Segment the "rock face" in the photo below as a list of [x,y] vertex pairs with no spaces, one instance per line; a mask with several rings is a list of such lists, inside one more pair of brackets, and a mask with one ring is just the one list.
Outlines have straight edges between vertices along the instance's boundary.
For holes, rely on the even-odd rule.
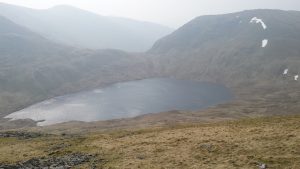
[[[198,17],[177,30],[173,33],[157,41],[148,53],[152,56],[157,64],[157,69],[167,75],[185,78],[214,81],[230,84],[238,84],[271,83],[278,81],[282,81],[282,72],[287,68],[290,75],[296,75],[300,71],[299,67],[300,63],[300,33],[300,12],[292,11],[268,10],[251,10],[242,12],[223,15],[209,16]],[[292,76],[284,80],[292,84],[294,80]]]
[[29,160],[19,164],[15,165],[1,165],[0,163],[0,169],[41,169],[39,168],[48,169],[69,169],[75,166],[89,162],[93,157],[92,155],[87,155],[79,153],[73,153],[75,154],[68,155],[61,157],[57,157],[37,158],[33,158]]

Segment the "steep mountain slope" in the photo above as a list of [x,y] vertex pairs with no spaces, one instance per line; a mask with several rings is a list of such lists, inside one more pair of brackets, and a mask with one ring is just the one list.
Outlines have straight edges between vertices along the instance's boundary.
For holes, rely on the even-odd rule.
[[[170,35],[163,38],[154,44],[153,48],[148,52],[154,59],[158,69],[165,74],[185,78],[190,78],[200,80],[216,81],[231,85],[252,84],[263,84],[272,82],[285,83],[295,83],[295,77],[300,71],[300,50],[299,46],[300,42],[300,12],[292,11],[268,10],[252,10],[242,12],[223,15],[198,17],[185,25]],[[285,69],[289,69],[287,75],[283,75]]]
[[59,45],[48,40],[2,17],[0,17],[0,100],[0,117],[41,100],[55,96],[91,88],[116,82],[144,77],[147,67],[139,57],[115,50],[99,50],[95,51],[89,50],[80,50],[75,48]]
[[131,19],[112,17],[108,17],[102,16],[70,6],[58,6],[44,10],[36,10],[28,8],[16,6],[0,3],[0,15],[1,15],[13,21],[18,24],[26,27],[35,32],[39,33],[49,39],[58,42],[74,46],[96,49],[104,49],[108,48],[119,49],[129,51],[144,51],[149,49],[154,42],[172,31],[171,29],[157,24],[132,20]]

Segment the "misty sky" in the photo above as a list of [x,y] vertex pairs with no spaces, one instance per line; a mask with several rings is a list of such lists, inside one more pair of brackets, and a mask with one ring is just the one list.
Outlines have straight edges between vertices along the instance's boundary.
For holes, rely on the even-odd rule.
[[141,20],[154,22],[175,28],[189,21],[197,16],[209,14],[219,14],[244,10],[247,9],[273,9],[296,10],[300,10],[300,0],[228,0],[0,0],[2,2],[13,4],[16,4],[33,8],[37,8],[41,9],[50,7],[61,4],[68,4],[103,15],[118,16]]

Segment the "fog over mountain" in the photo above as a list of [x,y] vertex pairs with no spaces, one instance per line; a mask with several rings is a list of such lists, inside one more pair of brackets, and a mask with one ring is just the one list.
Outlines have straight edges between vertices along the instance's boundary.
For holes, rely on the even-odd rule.
[[42,0],[0,0],[2,2],[24,6],[37,9],[44,9],[63,4],[67,4],[96,13],[100,15],[111,16],[118,16],[157,23],[169,26],[173,28],[177,28],[188,22],[197,16],[210,15],[229,13],[253,9],[270,9],[293,10],[300,10],[300,2],[297,0],[279,0],[275,2],[272,0],[253,0],[249,1],[233,0],[162,0],[91,0]]
[[[203,169],[220,168],[257,168],[262,169],[281,168],[300,169],[300,124],[300,2],[295,0],[276,1],[268,0],[243,1],[239,0],[92,0],[0,0],[0,169],[47,168],[128,168],[136,169],[145,168],[199,168]],[[26,7],[7,4],[3,2],[26,6]],[[161,25],[169,25],[177,30]]]
[[[196,18],[171,34],[157,41],[151,50],[143,54],[128,53],[115,50],[86,50],[57,44],[37,34],[2,17],[1,22],[1,77],[1,111],[4,115],[25,106],[47,98],[116,82],[151,77],[175,77],[184,79],[217,82],[232,87],[250,86],[263,84],[270,86],[282,85],[293,86],[297,84],[296,76],[299,72],[299,61],[300,51],[298,47],[300,43],[300,37],[298,33],[300,29],[300,12],[294,11],[266,10],[252,10],[222,15],[203,16]],[[289,73],[283,75],[287,68]]]
[[102,16],[70,6],[64,5],[56,6],[52,8],[43,10],[37,10],[23,7],[0,3],[0,14],[14,22],[42,35],[52,41],[77,47],[96,49],[119,49],[127,51],[134,51],[139,52],[148,50],[156,40],[170,33],[173,30],[167,27],[152,23],[117,17],[110,17]]
[[144,64],[143,59],[138,59],[136,55],[117,50],[86,50],[62,45],[52,42],[45,38],[37,34],[2,17],[0,17],[0,80],[0,118],[9,112],[14,111],[39,101],[56,96],[83,90],[91,89],[97,86],[109,84],[121,81],[138,79],[150,74],[143,70],[147,70],[147,65]]

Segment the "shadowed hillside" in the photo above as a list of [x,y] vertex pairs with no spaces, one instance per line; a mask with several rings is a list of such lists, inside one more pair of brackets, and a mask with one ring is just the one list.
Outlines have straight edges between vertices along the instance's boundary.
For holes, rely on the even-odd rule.
[[[275,82],[281,84],[287,84],[299,83],[294,81],[294,76],[300,73],[299,64],[300,48],[298,47],[300,43],[300,12],[292,11],[268,10],[251,10],[242,12],[223,15],[209,16],[201,16],[184,25],[173,33],[159,40],[148,53],[153,57],[162,73],[178,77],[191,79],[215,81],[231,85],[241,85],[266,84],[272,84]],[[285,69],[289,70],[286,76],[283,75]]]

